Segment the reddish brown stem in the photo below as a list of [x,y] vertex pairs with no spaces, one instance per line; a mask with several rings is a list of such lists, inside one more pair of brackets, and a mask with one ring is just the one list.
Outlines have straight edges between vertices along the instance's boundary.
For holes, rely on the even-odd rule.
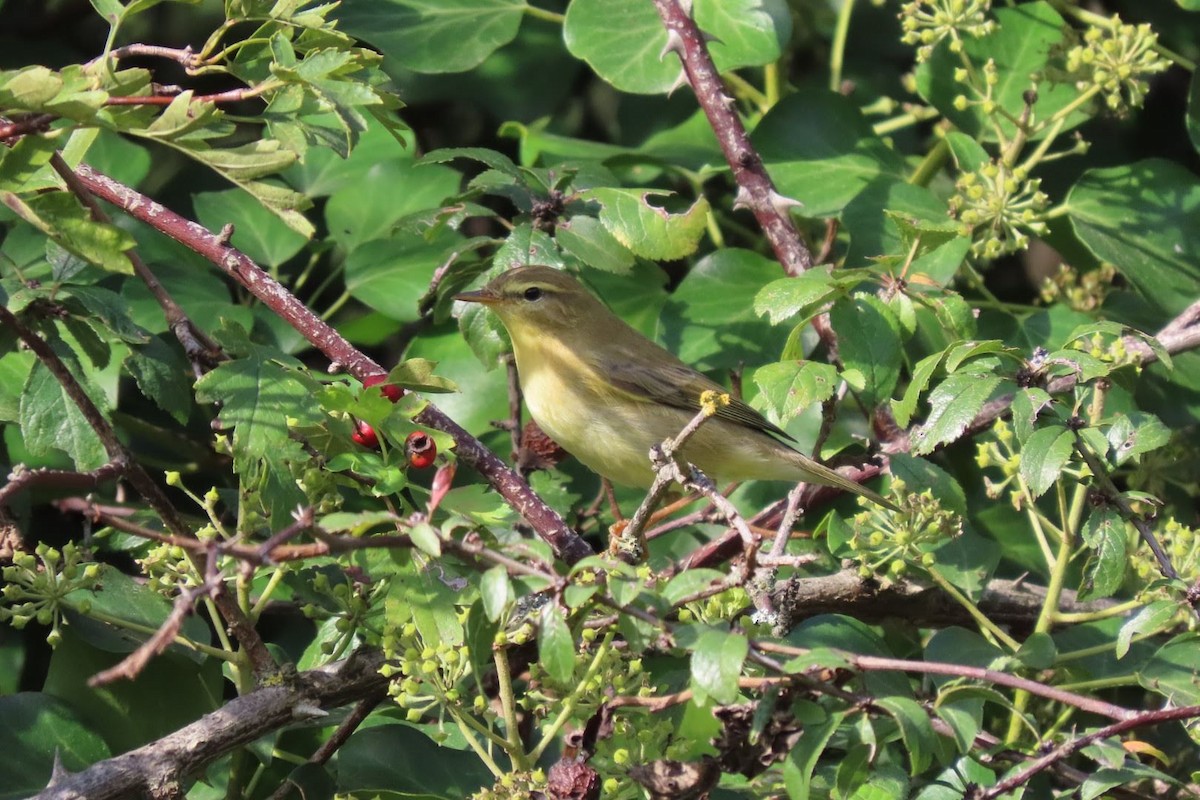
[[[229,246],[226,240],[143,195],[85,166],[81,166],[76,173],[89,191],[121,208],[131,215],[183,244],[215,264],[291,325],[332,361],[360,379],[384,372],[381,366],[357,349],[243,253]],[[454,438],[459,459],[477,470],[564,560],[573,563],[593,552],[586,542],[566,526],[558,514],[536,495],[523,480],[477,440],[430,403],[417,417],[417,421],[448,433]]]

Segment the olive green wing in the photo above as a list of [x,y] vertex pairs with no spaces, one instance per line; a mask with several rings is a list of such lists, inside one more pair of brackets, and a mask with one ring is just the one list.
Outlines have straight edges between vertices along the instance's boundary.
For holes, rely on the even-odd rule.
[[[728,390],[682,362],[664,361],[651,366],[640,362],[630,361],[603,364],[599,366],[610,379],[614,387],[643,401],[658,403],[695,413],[701,409],[700,397],[706,390],[729,394]],[[716,417],[793,441],[792,437],[743,401],[731,396],[730,404],[718,408]]]

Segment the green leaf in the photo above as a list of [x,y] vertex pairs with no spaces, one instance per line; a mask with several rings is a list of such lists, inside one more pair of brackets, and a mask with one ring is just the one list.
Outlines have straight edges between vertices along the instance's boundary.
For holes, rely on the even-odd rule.
[[[89,724],[90,729],[100,734],[113,752],[125,752],[160,738],[212,711],[220,705],[222,681],[219,662],[207,658],[202,664],[173,651],[150,660],[135,681],[115,681],[100,687],[89,687],[87,681],[91,676],[118,663],[125,654],[94,647],[85,640],[76,624],[77,618],[64,631],[63,640],[53,653],[47,674],[44,691],[71,704]],[[138,587],[148,594],[153,594],[147,587]],[[160,597],[156,597],[164,605],[170,606]],[[205,625],[195,618],[201,629]]]
[[[20,423],[25,445],[32,454],[48,455],[57,450],[65,451],[79,470],[97,469],[108,461],[108,455],[99,438],[78,407],[49,369],[39,359],[27,377],[21,395],[19,409]],[[70,359],[72,370],[87,394],[103,414],[108,405],[104,396],[82,376],[77,363]]]
[[784,195],[802,202],[804,216],[827,217],[836,215],[856,196],[872,185],[906,180],[908,171],[901,157],[876,136],[853,100],[828,91],[802,90],[785,97],[766,114],[755,129],[752,137],[777,188]]
[[437,530],[427,522],[419,522],[408,530],[413,543],[418,549],[435,558],[440,557],[442,553],[441,542]]
[[941,365],[945,353],[935,353],[920,360],[912,370],[912,378],[901,399],[891,401],[892,411],[898,425],[902,427],[907,427],[916,411],[920,395],[927,387],[933,376]]
[[408,390],[425,393],[436,393],[457,392],[458,388],[452,380],[433,374],[437,363],[423,358],[411,358],[402,362],[392,369],[388,374],[386,383],[398,385]]
[[[644,94],[657,94],[670,89],[681,69],[678,57],[673,54],[659,57],[667,40],[666,29],[653,6],[634,0],[574,0],[568,6],[563,31],[564,41],[571,54],[587,62],[600,77],[621,91]],[[791,18],[785,4],[779,0],[696,0],[694,17],[702,31],[715,37],[708,47],[719,72],[746,66],[763,65],[776,61],[791,32]]]
[[555,240],[563,251],[577,258],[586,265],[608,272],[619,274],[627,274],[634,266],[636,259],[631,250],[618,241],[598,219],[588,216],[576,215],[558,225],[555,232]]
[[1163,447],[1169,443],[1171,436],[1171,431],[1154,416],[1138,412],[1127,414],[1118,414],[1107,434],[1107,438],[1112,450],[1115,462],[1118,466],[1147,452]]
[[601,206],[599,218],[604,226],[621,244],[638,256],[655,260],[668,260],[681,258],[694,252],[704,231],[709,209],[707,202],[702,195],[687,209],[678,213],[673,213],[650,203],[650,197],[668,197],[668,192],[606,187],[591,189],[581,193],[581,198],[597,201]]
[[125,253],[135,245],[134,239],[126,232],[110,224],[92,221],[89,213],[72,194],[64,192],[51,192],[33,197],[26,201],[11,192],[0,192],[0,200],[24,220],[48,236],[62,248],[109,272],[132,274],[133,267]]
[[[155,630],[166,621],[172,610],[172,604],[159,594],[108,564],[102,564],[100,568],[96,588],[80,588],[69,593],[65,599],[66,606],[82,614],[85,610],[112,619],[112,624],[80,619],[75,621],[82,637],[91,645],[112,652],[127,653],[150,637],[146,630]],[[208,627],[201,618],[194,616],[186,618],[181,630],[181,635],[198,643],[209,644],[211,637]],[[192,657],[195,653],[178,645],[171,645],[172,650]]]
[[544,605],[539,617],[538,646],[539,663],[551,678],[561,685],[566,685],[571,681],[575,667],[575,643],[563,610],[551,602]]
[[187,362],[177,348],[163,338],[155,336],[149,339],[145,345],[131,347],[124,366],[134,378],[141,393],[182,424],[186,423],[193,403]]
[[1174,706],[1200,705],[1200,637],[1193,633],[1185,633],[1165,644],[1135,673],[1140,685],[1167,698]]
[[672,294],[663,308],[656,337],[684,361],[702,370],[724,370],[776,360],[774,354],[781,352],[788,335],[784,331],[772,328],[753,312],[753,299],[764,283],[779,275],[779,263],[751,251],[724,247],[698,261]]
[[430,243],[417,234],[401,233],[386,239],[380,239],[359,245],[350,254],[345,263],[346,290],[357,300],[398,322],[413,322],[420,318],[419,300],[429,288],[432,276],[442,258],[451,237],[442,237],[438,243]]
[[1083,600],[1109,597],[1122,587],[1128,559],[1128,543],[1127,524],[1114,509],[1101,507],[1092,509],[1082,529],[1082,538],[1091,552],[1084,570],[1085,574],[1079,597]]
[[818,761],[845,716],[844,712],[828,713],[824,718],[805,722],[804,733],[788,754],[783,770],[785,785],[789,800],[809,800],[812,777]]
[[931,412],[926,422],[915,429],[912,436],[913,453],[917,455],[927,455],[939,446],[957,439],[979,412],[988,398],[1001,383],[1001,379],[995,375],[967,372],[960,372],[949,376],[932,391],[929,398]]
[[338,12],[341,29],[378,47],[380,51],[406,68],[425,73],[462,72],[476,67],[497,49],[512,41],[517,35],[526,5],[520,0],[352,0],[343,4]]
[[1152,303],[1168,316],[1177,315],[1194,300],[1195,289],[1200,281],[1200,263],[1191,240],[1195,220],[1200,216],[1200,184],[1193,173],[1179,164],[1157,159],[1150,159],[1118,167],[1087,170],[1068,193],[1066,206],[1076,234],[1096,257],[1110,263]]
[[513,591],[507,572],[503,566],[498,565],[484,572],[480,584],[480,594],[484,611],[488,619],[493,622],[499,621],[501,615],[513,597]]
[[889,470],[894,477],[903,480],[908,492],[917,493],[929,489],[943,506],[965,516],[968,512],[965,492],[953,476],[932,462],[904,453],[893,453],[889,460]]
[[707,698],[718,704],[730,704],[736,701],[739,694],[738,680],[749,649],[748,641],[744,635],[710,629],[703,632],[696,642],[691,659],[691,684],[698,702],[703,704]]
[[1013,427],[1019,444],[1024,445],[1036,429],[1035,424],[1040,413],[1052,403],[1052,397],[1044,390],[1036,387],[1020,389],[1014,396],[1012,411]]
[[956,165],[960,172],[972,172],[978,170],[990,161],[988,153],[976,139],[959,131],[950,131],[945,136],[945,140],[949,147]]
[[725,574],[718,570],[702,568],[684,570],[673,577],[662,590],[662,598],[673,607],[682,599],[704,590],[724,580]]
[[882,697],[877,700],[878,705],[891,715],[897,721],[910,763],[910,775],[915,776],[925,771],[932,761],[937,742],[937,737],[926,713],[919,703],[908,697]]
[[[452,169],[436,164],[416,165],[409,161],[392,159],[377,165],[360,178],[337,190],[330,196],[325,209],[325,216],[331,237],[348,252],[353,252],[366,242],[376,239],[388,240],[396,224],[404,217],[423,210],[440,207],[444,198],[454,195],[458,191],[461,175]],[[421,237],[408,233],[389,240],[412,250]],[[430,263],[428,273],[436,265]],[[363,202],[366,197],[372,198],[370,202]]]
[[1039,497],[1049,489],[1059,477],[1070,459],[1074,449],[1074,434],[1066,427],[1056,425],[1036,430],[1021,449],[1020,473],[1035,498]]
[[338,751],[337,791],[363,797],[399,796],[432,800],[461,800],[492,784],[495,779],[474,753],[437,745],[428,735],[409,725],[387,724],[357,730]]
[[248,193],[237,189],[202,193],[193,196],[193,203],[199,222],[212,231],[220,231],[227,223],[235,227],[230,243],[265,268],[272,269],[277,268],[301,250],[307,242],[307,238],[291,228]]
[[797,276],[774,280],[762,288],[755,297],[754,308],[756,314],[767,316],[773,325],[799,314],[807,318],[841,291],[843,285],[832,276],[829,268],[817,266]]
[[233,427],[234,446],[246,456],[262,457],[288,440],[287,422],[290,417],[306,424],[316,424],[322,419],[313,399],[318,386],[298,363],[278,352],[255,346],[247,357],[224,362],[198,380],[195,385],[196,397],[203,402],[221,403],[220,421],[227,427]]
[[1179,604],[1175,600],[1164,599],[1151,602],[1123,624],[1117,636],[1115,654],[1118,659],[1123,658],[1129,651],[1133,637],[1143,634],[1162,632],[1168,629],[1172,624],[1180,610]]
[[[1015,133],[1014,120],[1021,118],[1024,107],[1023,95],[1031,89],[1035,92],[1034,116],[1039,120],[1047,119],[1077,99],[1078,93],[1073,83],[1052,77],[1051,57],[1064,46],[1064,31],[1068,28],[1061,16],[1047,2],[1033,2],[1010,8],[998,8],[993,13],[998,28],[991,34],[980,38],[963,36],[963,54],[953,53],[945,42],[916,70],[917,91],[951,121],[958,130],[977,141],[997,141],[993,121],[1002,131],[1007,142]],[[954,78],[956,69],[961,68],[963,55],[979,70],[987,60],[995,60],[998,82],[989,88],[990,96],[1003,112],[988,117],[977,104],[961,110],[955,107],[955,97],[966,94],[971,99],[971,92]],[[1062,130],[1068,130],[1087,120],[1088,114],[1077,109],[1067,115]]]
[[1046,632],[1034,632],[1024,641],[1016,654],[1017,658],[1027,667],[1037,670],[1043,670],[1051,668],[1057,655],[1057,650],[1053,638]]
[[0,728],[0,747],[5,754],[5,776],[0,792],[0,800],[17,800],[35,795],[48,786],[57,761],[65,771],[75,772],[110,756],[110,750],[101,738],[72,705],[43,692],[23,692],[0,697],[0,717],[6,721]]
[[899,324],[889,308],[874,295],[858,294],[853,297],[835,302],[830,311],[830,323],[838,335],[839,355],[846,370],[858,370],[866,377],[866,388],[861,393],[862,402],[869,408],[891,395],[897,384],[902,356]]
[[766,408],[783,424],[812,405],[821,403],[833,396],[839,383],[838,372],[834,365],[809,361],[789,361],[765,365],[754,372],[754,379]]

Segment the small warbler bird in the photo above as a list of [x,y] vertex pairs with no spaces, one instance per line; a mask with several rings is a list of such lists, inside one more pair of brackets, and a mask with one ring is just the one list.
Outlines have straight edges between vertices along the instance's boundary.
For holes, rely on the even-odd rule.
[[[497,314],[511,336],[522,391],[530,413],[541,429],[593,471],[623,486],[648,487],[654,479],[649,453],[652,447],[675,437],[701,408],[701,395],[707,391],[724,392],[723,388],[632,328],[567,273],[545,266],[527,266],[506,271],[480,290],[456,295],[458,301],[481,303]],[[681,457],[715,479],[736,481],[757,479],[816,482],[860,495],[894,510],[894,504],[790,447],[783,441],[793,438],[740,399],[732,399],[703,424],[682,449]]]

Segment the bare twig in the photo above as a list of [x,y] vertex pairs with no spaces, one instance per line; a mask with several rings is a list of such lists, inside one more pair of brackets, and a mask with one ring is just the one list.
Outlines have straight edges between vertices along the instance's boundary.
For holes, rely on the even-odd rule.
[[183,591],[176,597],[171,613],[151,636],[117,664],[94,675],[88,681],[88,685],[94,688],[122,679],[134,680],[153,657],[164,652],[179,634],[185,620],[194,610],[195,603],[203,597],[215,598],[222,588],[224,577],[217,565],[217,548],[210,541],[208,548],[203,583]]
[[1093,743],[1138,728],[1170,721],[1190,719],[1200,717],[1200,705],[1195,705],[1133,714],[1113,724],[1068,741],[1043,756],[1039,757],[1017,772],[973,796],[979,800],[992,800],[1008,793],[1023,785],[1037,774]]
[[81,472],[46,468],[28,469],[21,465],[16,465],[8,477],[8,481],[0,490],[0,506],[6,506],[13,496],[20,492],[37,487],[52,487],[62,489],[89,489],[124,475],[125,465],[118,461],[112,461],[94,470]]
[[[1056,688],[1037,681],[993,670],[967,665],[928,661],[921,661],[861,655],[838,651],[839,655],[853,668],[863,671],[897,671],[921,674],[931,674],[973,679],[1024,690],[1034,695],[1068,705],[1115,720],[1126,720],[1137,716],[1137,712],[1087,696]],[[761,651],[799,657],[808,653],[808,649],[766,641],[754,641],[751,645]]]

